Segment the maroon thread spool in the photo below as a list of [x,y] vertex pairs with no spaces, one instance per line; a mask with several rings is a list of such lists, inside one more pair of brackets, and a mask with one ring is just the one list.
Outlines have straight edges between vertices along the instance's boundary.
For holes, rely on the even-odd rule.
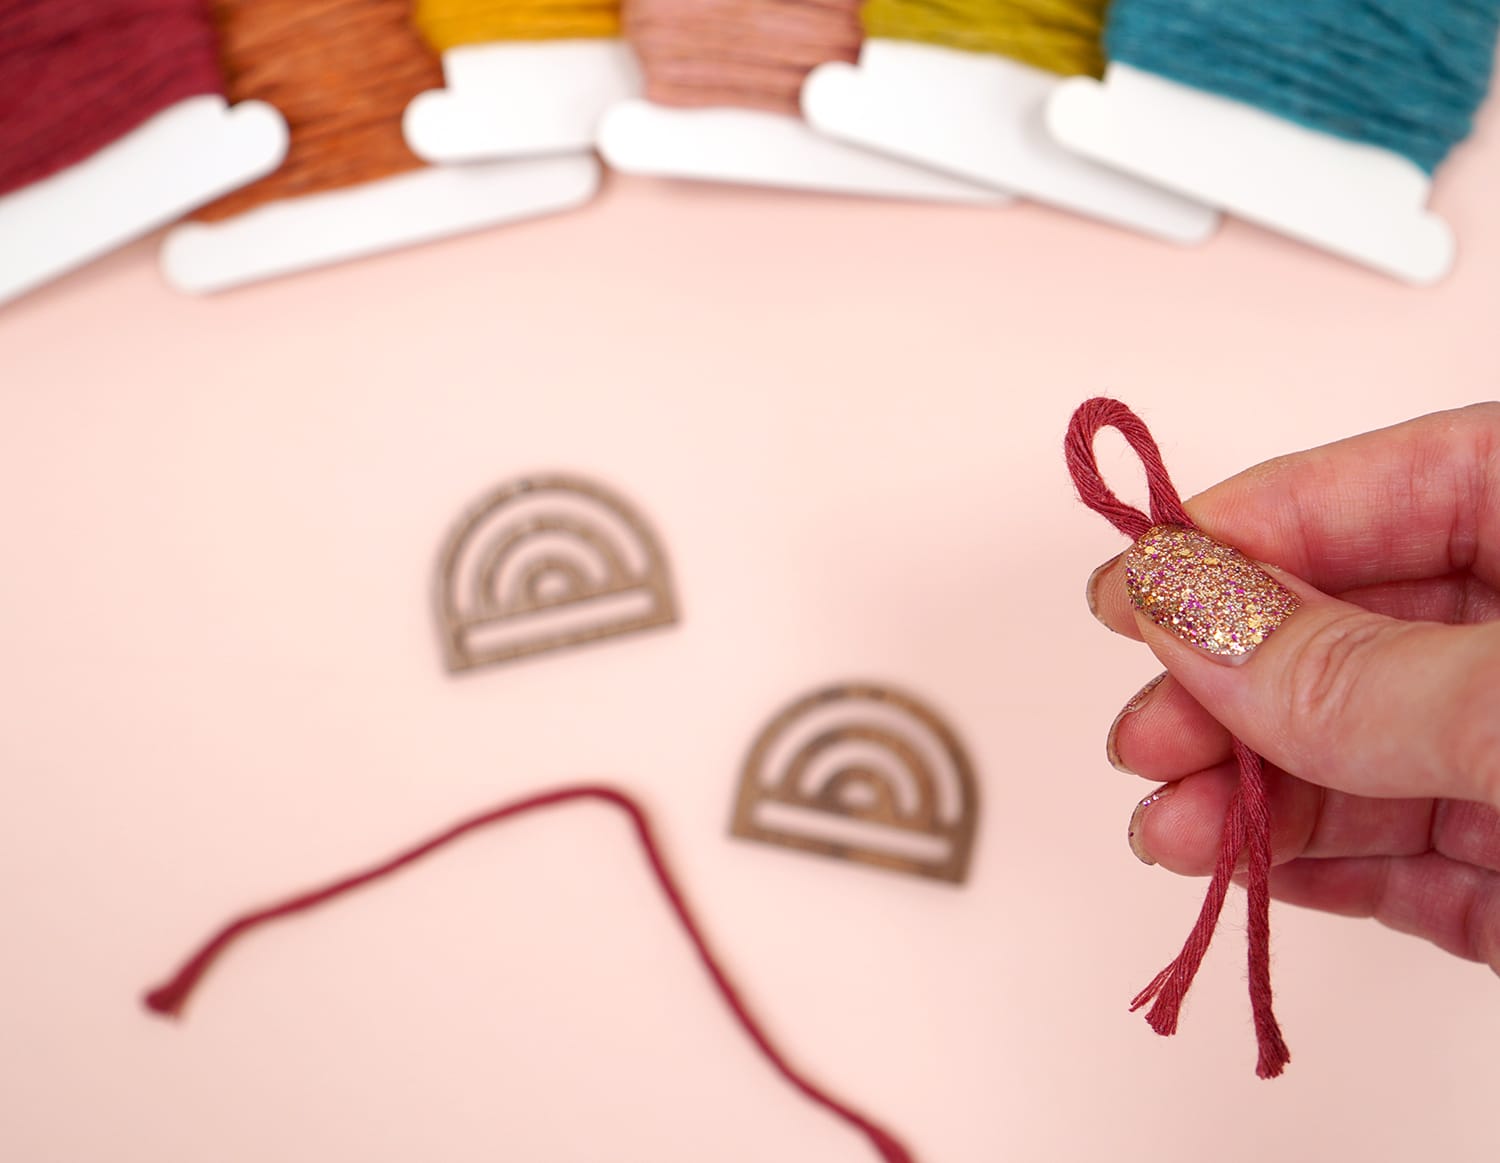
[[224,93],[216,32],[204,0],[0,0],[0,196],[40,181],[90,157],[171,106],[189,97]]

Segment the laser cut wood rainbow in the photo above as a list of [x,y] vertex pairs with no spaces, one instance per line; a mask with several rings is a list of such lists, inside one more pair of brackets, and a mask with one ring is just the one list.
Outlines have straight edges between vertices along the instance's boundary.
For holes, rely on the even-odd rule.
[[743,769],[731,825],[733,835],[905,873],[957,883],[965,881],[975,839],[979,807],[977,784],[969,757],[953,731],[933,710],[911,695],[881,684],[851,683],[826,687],[795,701],[772,719],[753,744]]
[[437,611],[447,667],[454,672],[504,662],[675,623],[677,614],[667,562],[653,531],[623,498],[595,482],[563,473],[526,477],[505,484],[478,501],[456,524],[442,550],[437,577]]

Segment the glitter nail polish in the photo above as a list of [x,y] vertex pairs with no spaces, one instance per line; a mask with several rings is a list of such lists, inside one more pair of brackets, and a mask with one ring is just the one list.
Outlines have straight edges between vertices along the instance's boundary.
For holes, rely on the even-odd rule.
[[1125,581],[1134,607],[1173,635],[1209,653],[1231,659],[1249,654],[1277,629],[1301,604],[1295,595],[1242,553],[1197,531],[1178,526],[1163,525],[1148,530],[1125,554]]

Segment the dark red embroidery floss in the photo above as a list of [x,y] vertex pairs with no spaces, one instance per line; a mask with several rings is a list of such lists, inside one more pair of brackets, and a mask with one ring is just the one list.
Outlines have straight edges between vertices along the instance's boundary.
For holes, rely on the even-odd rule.
[[216,32],[204,0],[0,0],[0,196],[43,179],[83,160],[137,128],[149,118],[188,97],[224,93]]
[[[1132,1012],[1150,1004],[1146,1019],[1157,1033],[1168,1036],[1176,1031],[1181,1005],[1208,949],[1241,853],[1247,853],[1249,990],[1258,1044],[1257,1074],[1264,1079],[1278,1076],[1291,1058],[1274,1015],[1269,960],[1269,876],[1271,860],[1270,815],[1261,757],[1236,738],[1233,745],[1241,781],[1227,811],[1219,852],[1206,897],[1194,927],[1178,956],[1131,1001]],[[1081,500],[1134,541],[1153,526],[1167,523],[1196,529],[1168,475],[1157,446],[1143,422],[1126,405],[1108,398],[1092,398],[1080,406],[1071,419],[1064,445],[1065,459]],[[1094,437],[1103,427],[1116,427],[1142,461],[1148,482],[1150,516],[1120,501],[1102,480],[1093,448]]]
[[597,801],[617,807],[630,819],[658,885],[726,1006],[771,1066],[803,1096],[861,1132],[875,1148],[884,1163],[915,1163],[912,1154],[894,1135],[811,1081],[786,1059],[749,1008],[708,945],[664,859],[644,810],[627,793],[602,785],[576,785],[540,793],[471,817],[379,864],[230,921],[191,955],[168,981],[148,992],[143,999],[148,1009],[166,1016],[179,1017],[188,999],[214,961],[237,939],[263,924],[306,911],[394,873],[471,832],[530,812],[570,802]]

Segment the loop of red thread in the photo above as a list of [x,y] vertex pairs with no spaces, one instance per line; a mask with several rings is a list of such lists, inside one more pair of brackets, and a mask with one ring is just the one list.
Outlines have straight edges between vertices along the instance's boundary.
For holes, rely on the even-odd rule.
[[0,195],[41,180],[84,159],[138,127],[149,118],[188,97],[223,93],[216,33],[204,0],[0,0]]
[[[1065,439],[1065,458],[1081,500],[1092,509],[1104,516],[1120,531],[1135,540],[1154,525],[1171,524],[1194,527],[1168,474],[1157,445],[1144,423],[1124,404],[1108,398],[1093,398],[1081,405],[1074,414]],[[1103,480],[1094,451],[1094,438],[1104,427],[1115,427],[1141,459],[1147,477],[1150,517],[1120,500]]]
[[[1269,959],[1270,814],[1261,757],[1236,738],[1233,743],[1241,784],[1227,811],[1219,853],[1203,906],[1182,950],[1131,1002],[1132,1011],[1150,1004],[1146,1019],[1157,1033],[1168,1036],[1176,1031],[1182,1003],[1208,949],[1242,852],[1247,858],[1249,990],[1258,1044],[1257,1074],[1264,1079],[1279,1075],[1291,1058],[1274,1015]],[[1064,444],[1065,459],[1081,500],[1134,540],[1156,524],[1172,524],[1195,528],[1166,469],[1157,446],[1145,424],[1123,402],[1095,397],[1079,407],[1071,420]],[[1104,426],[1118,429],[1142,461],[1148,481],[1150,516],[1121,501],[1103,481],[1093,449],[1094,438]]]
[[186,1002],[212,964],[237,939],[262,924],[303,912],[396,872],[474,830],[539,809],[570,802],[593,800],[616,806],[630,818],[659,887],[727,1007],[748,1036],[781,1077],[808,1099],[866,1135],[885,1163],[915,1163],[909,1150],[891,1133],[812,1082],[786,1059],[751,1011],[709,947],[661,853],[645,811],[628,794],[604,785],[575,785],[541,793],[471,817],[377,865],[261,909],[251,911],[227,923],[188,958],[169,980],[148,992],[143,999],[148,1009],[166,1016],[179,1017]]

